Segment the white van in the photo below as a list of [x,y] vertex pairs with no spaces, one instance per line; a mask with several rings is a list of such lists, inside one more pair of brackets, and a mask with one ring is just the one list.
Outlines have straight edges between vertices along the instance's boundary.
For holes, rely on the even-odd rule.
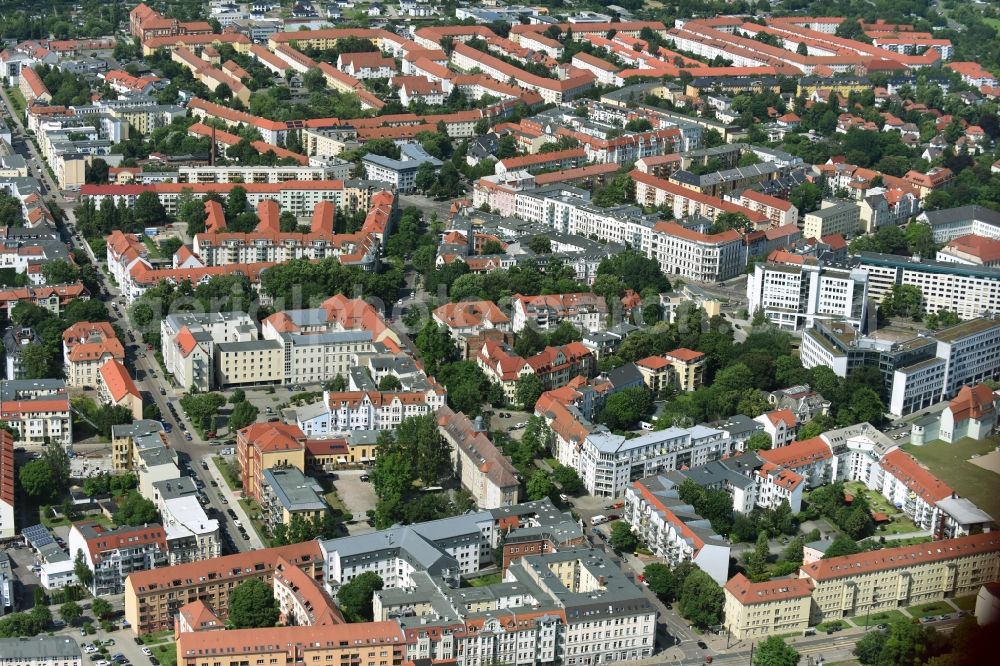
[[591,518],[591,525],[596,526],[605,523],[609,519],[604,515],[596,515]]

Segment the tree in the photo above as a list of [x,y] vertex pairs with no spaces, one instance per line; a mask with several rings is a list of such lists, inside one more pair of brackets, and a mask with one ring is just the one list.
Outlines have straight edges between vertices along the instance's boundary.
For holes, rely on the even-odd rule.
[[53,369],[53,360],[55,356],[50,347],[44,344],[29,344],[21,349],[22,379],[41,379],[52,378],[56,374]]
[[349,622],[361,622],[372,621],[373,617],[372,601],[375,592],[383,589],[384,583],[380,576],[374,572],[369,571],[361,574],[342,586],[338,591],[337,597],[345,617]]
[[546,236],[539,234],[535,234],[528,242],[528,248],[533,252],[537,254],[551,254],[552,252],[551,240]]
[[91,609],[97,619],[103,619],[109,617],[113,611],[111,604],[103,598],[97,596],[92,603]]
[[515,401],[528,411],[532,411],[543,391],[544,387],[540,378],[533,374],[526,374],[517,379],[515,390]]
[[766,531],[762,531],[758,533],[754,550],[747,553],[745,559],[747,566],[747,575],[752,581],[757,582],[767,579],[767,566],[769,553],[768,540],[768,535]]
[[720,586],[706,573],[696,568],[688,574],[682,585],[679,597],[680,607],[680,614],[699,628],[705,628],[719,623],[722,617],[724,602],[724,594]]
[[895,284],[883,298],[880,309],[885,316],[902,316],[911,318],[918,322],[923,311],[923,296],[920,288],[912,285]]
[[758,644],[753,661],[753,666],[796,666],[801,658],[797,650],[785,643],[784,639],[778,636],[771,636]]
[[394,375],[386,375],[378,382],[378,390],[383,392],[398,391],[402,389],[402,385],[399,379]]
[[430,162],[424,162],[419,165],[415,174],[414,186],[421,192],[428,192],[433,186],[437,178],[437,168]]
[[798,44],[796,50],[796,54],[805,56],[808,55],[808,45],[803,41]]
[[866,666],[917,666],[930,663],[935,656],[943,654],[948,650],[948,640],[933,628],[910,622],[895,622],[890,625],[888,630],[871,632],[857,643],[853,654]]
[[823,193],[821,188],[816,184],[809,182],[805,182],[791,190],[788,197],[789,201],[796,206],[801,216],[817,209],[822,199]]
[[577,472],[574,468],[563,465],[558,465],[553,472],[553,478],[565,494],[571,495],[575,495],[583,492],[585,488],[582,480]]
[[82,550],[77,550],[74,560],[74,573],[79,583],[84,587],[90,589],[93,582],[93,573],[86,561]]
[[52,469],[42,460],[33,460],[24,464],[21,468],[18,476],[21,486],[28,495],[39,502],[46,502],[57,496],[55,490],[55,475]]
[[675,578],[673,573],[669,567],[665,564],[657,562],[647,564],[643,571],[644,580],[652,592],[665,602],[672,600],[674,593]]
[[244,187],[237,185],[231,189],[226,199],[225,208],[225,212],[227,219],[234,219],[247,211],[248,207],[247,191]]
[[933,258],[936,254],[939,245],[934,241],[933,232],[930,225],[916,222],[909,223],[905,230],[905,237],[908,249],[911,255],[918,255],[925,258]]
[[310,92],[322,92],[326,87],[326,81],[322,71],[317,68],[309,69],[303,76],[302,79],[303,86]]
[[749,438],[746,445],[746,450],[751,451],[769,450],[772,446],[772,442],[770,437],[766,432],[760,431],[752,434]]
[[48,262],[42,265],[42,272],[46,284],[50,285],[65,284],[75,282],[79,277],[79,269],[65,260],[60,259]]
[[850,410],[856,423],[867,422],[876,426],[880,425],[885,419],[885,407],[878,393],[870,387],[865,386],[858,389],[852,394],[850,404]]
[[59,611],[60,616],[65,623],[72,626],[82,615],[82,610],[79,604],[74,601],[67,601],[60,606]]
[[142,227],[160,226],[166,223],[168,219],[166,211],[157,194],[150,189],[141,193],[137,198],[134,205],[134,217],[137,224]]
[[845,555],[859,554],[862,550],[855,540],[845,535],[839,534],[833,541],[824,554],[822,559],[828,559]]
[[236,389],[230,397],[229,403],[235,405],[246,400],[246,395],[244,389]]
[[638,545],[638,539],[632,531],[630,526],[627,522],[619,520],[615,522],[611,529],[609,541],[615,551],[622,552],[633,552]]
[[155,504],[141,495],[138,491],[132,490],[123,498],[118,501],[118,509],[114,515],[115,522],[120,525],[128,525],[135,526],[158,521],[158,514]]
[[833,428],[836,426],[834,419],[827,415],[819,414],[801,427],[797,435],[797,440],[802,441],[816,437]]
[[653,396],[648,390],[642,387],[632,387],[616,393],[607,399],[598,419],[612,430],[623,430],[631,427],[641,418],[648,414],[652,408]]
[[547,472],[539,469],[534,472],[529,479],[526,485],[526,495],[529,500],[540,500],[546,497],[551,497],[555,491]]
[[245,400],[235,405],[229,419],[229,432],[235,432],[252,424],[256,421],[259,411],[257,407],[251,403]]
[[229,619],[234,628],[256,628],[271,627],[275,625],[279,618],[279,609],[271,587],[259,579],[251,579],[237,585],[229,594]]

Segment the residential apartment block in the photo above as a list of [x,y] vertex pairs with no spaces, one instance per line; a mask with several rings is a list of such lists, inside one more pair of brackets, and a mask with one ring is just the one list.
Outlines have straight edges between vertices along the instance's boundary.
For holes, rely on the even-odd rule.
[[708,521],[697,514],[694,508],[681,500],[675,485],[665,477],[653,476],[636,481],[626,489],[623,518],[657,557],[661,558],[671,567],[685,561],[691,561],[708,574],[720,585],[724,585],[728,577],[730,550],[729,544],[712,529]]
[[441,387],[436,385],[424,390],[414,391],[356,391],[336,392],[324,391],[322,400],[295,410],[295,421],[304,434],[311,437],[321,437],[358,430],[393,430],[406,418],[436,413],[445,403],[447,392]]
[[159,631],[173,629],[177,611],[187,603],[200,600],[209,605],[221,619],[228,617],[228,601],[231,590],[248,579],[258,579],[270,584],[278,558],[283,558],[315,578],[322,575],[319,544],[313,540],[302,543],[224,556],[213,559],[146,571],[132,572],[125,581],[125,617],[135,635],[140,636]]
[[93,580],[89,590],[95,596],[121,594],[125,589],[125,580],[132,572],[145,571],[166,565],[168,561],[168,548],[164,529],[156,523],[137,527],[123,527],[110,530],[95,522],[73,523],[68,538],[68,548],[74,560],[77,552],[82,552],[84,561],[93,573]]
[[221,545],[219,521],[208,517],[198,499],[199,493],[191,477],[185,476],[154,482],[152,495],[143,495],[155,503],[161,516],[169,553],[169,565],[173,566],[186,563],[211,560],[221,556]]
[[67,448],[72,442],[72,431],[69,395],[64,380],[44,379],[42,380],[12,380],[0,381],[0,418],[13,428],[20,443],[43,445],[49,441],[56,442]]
[[75,387],[96,387],[99,382],[98,378],[100,369],[108,360],[124,361],[125,357],[124,347],[118,339],[109,322],[78,322],[63,332],[63,358],[67,385]]
[[813,585],[806,579],[780,579],[755,583],[746,578],[741,572],[724,584],[724,625],[732,638],[738,641],[760,639],[776,634],[799,634],[810,625]]
[[947,540],[819,560],[801,567],[799,577],[813,587],[810,622],[814,623],[884,611],[942,599],[974,594],[984,585],[995,580],[1000,572],[1000,533],[990,532]]
[[8,431],[2,431],[0,435],[0,537],[5,539],[15,536],[15,487],[14,444],[13,437]]
[[83,666],[83,653],[79,644],[74,638],[66,636],[58,636],[43,635],[28,638],[24,637],[0,638],[0,652],[4,663],[19,666]]
[[861,208],[853,201],[840,201],[824,200],[818,210],[805,214],[803,221],[803,235],[807,238],[820,238],[834,234],[839,234],[845,237],[853,237],[859,232]]
[[272,532],[277,525],[289,526],[295,516],[307,522],[316,524],[331,509],[322,496],[322,486],[310,477],[306,477],[300,469],[293,467],[264,469],[261,487],[262,497],[260,501],[261,513],[265,526]]
[[581,293],[529,296],[513,295],[512,331],[519,332],[529,325],[539,330],[548,330],[556,328],[564,319],[581,329],[588,331],[602,330],[607,327],[608,307],[603,297],[586,292]]
[[747,282],[748,312],[755,313],[761,310],[767,319],[783,329],[794,330],[812,327],[817,319],[844,321],[860,331],[867,328],[868,274],[855,265],[824,262],[813,257],[792,254],[782,250],[774,250],[765,262],[757,263]]
[[480,509],[492,509],[512,506],[518,503],[520,484],[517,471],[506,456],[491,442],[480,420],[472,421],[462,413],[456,413],[443,404],[437,411],[437,416],[440,434],[451,447],[454,472],[464,488],[469,492]]

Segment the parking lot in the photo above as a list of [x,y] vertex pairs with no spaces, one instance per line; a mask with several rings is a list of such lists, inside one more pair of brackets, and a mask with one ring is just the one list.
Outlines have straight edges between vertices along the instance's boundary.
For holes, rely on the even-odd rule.
[[342,470],[337,472],[334,486],[347,511],[353,515],[354,520],[347,525],[348,532],[352,535],[369,533],[375,531],[373,527],[367,523],[367,511],[374,509],[377,499],[373,485],[369,482],[360,480],[362,475],[367,474],[367,470]]

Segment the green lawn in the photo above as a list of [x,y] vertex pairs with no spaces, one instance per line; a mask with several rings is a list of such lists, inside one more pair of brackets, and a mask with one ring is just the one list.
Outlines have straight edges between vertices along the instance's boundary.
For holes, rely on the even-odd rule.
[[151,257],[156,258],[163,258],[163,255],[159,247],[152,238],[144,235],[142,237],[143,242],[149,250]]
[[[872,613],[868,619],[868,626],[875,626],[879,624],[889,624],[908,621],[908,618],[901,612],[897,610],[891,610]],[[859,615],[854,618],[856,624],[860,627],[865,627],[865,616]]]
[[155,632],[142,636],[142,643],[147,646],[151,646],[163,642],[173,642],[173,630],[162,630],[164,631]]
[[1000,19],[992,18],[982,18],[981,20],[985,23],[991,26],[1000,34]]
[[482,587],[500,583],[502,579],[501,573],[496,573],[475,578],[468,580],[468,585],[471,587]]
[[239,487],[239,475],[234,466],[224,459],[218,456],[212,458],[213,462],[219,471],[230,490],[235,492]]
[[904,445],[904,449],[932,471],[937,476],[961,495],[970,499],[979,507],[994,517],[1000,516],[1000,496],[994,491],[1000,478],[993,472],[971,464],[968,459],[974,454],[982,455],[991,452],[997,445],[997,438],[987,438],[983,440],[964,439],[951,444],[936,440],[923,446]]
[[832,620],[834,621],[825,622],[820,624],[815,627],[818,633],[825,633],[828,629],[839,626],[841,629],[845,629],[851,626],[846,620]]
[[150,647],[153,654],[159,661],[162,666],[176,666],[176,644],[171,642],[161,644]]
[[975,610],[977,595],[971,595],[952,599],[952,602],[962,610],[971,612]]
[[26,106],[26,102],[22,94],[18,88],[9,88],[7,91],[9,98],[15,108],[15,110],[19,117],[23,118]]
[[915,618],[920,618],[932,615],[951,614],[955,610],[944,601],[937,601],[910,607],[906,610]]

